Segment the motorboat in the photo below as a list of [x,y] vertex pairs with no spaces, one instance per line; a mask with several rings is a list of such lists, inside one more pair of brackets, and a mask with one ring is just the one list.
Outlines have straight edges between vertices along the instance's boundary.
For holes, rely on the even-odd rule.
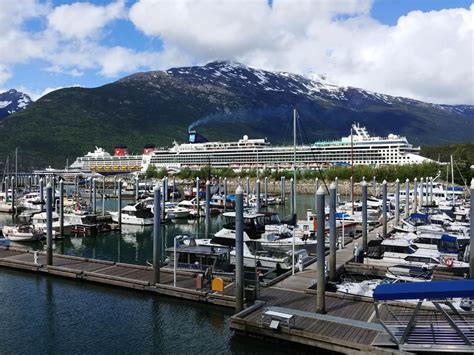
[[44,205],[44,200],[42,205],[41,196],[39,192],[29,192],[21,197],[18,202],[18,208],[23,209],[37,211],[41,211]]
[[36,229],[31,225],[18,225],[16,226],[4,226],[2,229],[3,236],[11,241],[18,242],[26,242],[37,241],[43,239],[44,235],[42,231]]
[[[35,229],[41,231],[46,235],[47,229],[47,212],[40,212],[34,214],[31,218],[31,222]],[[56,212],[52,212],[52,228],[54,232],[60,232],[60,216]],[[72,227],[72,225],[68,223],[64,219],[63,224],[63,233],[69,233]],[[53,232],[53,236],[57,235]]]
[[408,240],[404,239],[386,239],[382,241],[376,240],[369,241],[367,254],[364,259],[364,263],[369,265],[390,266],[404,264],[423,267],[427,269],[434,269],[451,270],[461,272],[469,269],[469,264],[465,262],[461,261],[454,257],[448,257],[444,256],[437,250],[425,249],[413,244]]
[[[144,206],[144,202],[139,202],[133,205],[127,205],[121,209],[121,224],[140,225],[153,225],[154,221],[154,217],[153,213],[149,207]],[[118,223],[118,212],[110,212],[113,221]]]

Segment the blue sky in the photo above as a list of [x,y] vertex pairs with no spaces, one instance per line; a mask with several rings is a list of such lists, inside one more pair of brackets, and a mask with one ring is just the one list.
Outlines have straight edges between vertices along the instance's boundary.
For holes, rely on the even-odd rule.
[[53,0],[1,0],[3,5],[0,15],[0,89],[16,88],[28,92],[35,98],[56,88],[78,85],[86,87],[100,86],[137,71],[160,70],[175,66],[202,64],[215,59],[233,59],[263,69],[295,72],[306,75],[324,74],[337,85],[355,86],[389,94],[442,103],[474,103],[472,68],[473,12],[471,1],[457,0],[320,0],[274,0],[269,3],[265,0],[95,0],[83,1]]

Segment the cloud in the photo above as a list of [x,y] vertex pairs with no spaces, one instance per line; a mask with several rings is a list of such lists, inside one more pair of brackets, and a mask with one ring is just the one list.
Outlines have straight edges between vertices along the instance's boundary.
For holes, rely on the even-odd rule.
[[72,4],[57,6],[48,16],[49,27],[67,38],[85,39],[89,37],[97,36],[99,31],[110,22],[118,19],[125,18],[126,14],[124,2],[125,1],[121,0],[105,6],[97,6],[87,2],[77,2]]
[[200,64],[218,58],[234,59],[249,65],[266,69],[289,71],[305,74],[312,72],[324,73],[338,84],[354,86],[395,95],[406,96],[439,103],[474,103],[473,89],[474,85],[473,72],[474,4],[468,9],[462,8],[428,12],[414,11],[400,18],[396,26],[386,26],[370,17],[371,1],[298,1],[298,7],[292,0],[274,0],[270,7],[266,0],[247,1],[243,2],[207,0],[160,1],[154,0],[139,0],[130,8],[129,19],[147,36],[158,37],[164,42],[164,50],[178,51]]

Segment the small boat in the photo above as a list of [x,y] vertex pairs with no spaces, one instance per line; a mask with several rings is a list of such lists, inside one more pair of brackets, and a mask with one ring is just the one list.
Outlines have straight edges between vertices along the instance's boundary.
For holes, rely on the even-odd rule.
[[[154,217],[153,213],[150,208],[146,207],[141,201],[133,205],[127,205],[121,209],[121,223],[123,224],[138,225],[142,226],[147,225],[153,225],[154,221]],[[118,222],[118,212],[110,212],[111,217],[114,222]]]
[[5,238],[9,239],[10,241],[19,242],[27,242],[40,240],[45,237],[42,232],[38,230],[34,229],[33,225],[19,225],[17,226],[5,226],[2,228],[2,232]]

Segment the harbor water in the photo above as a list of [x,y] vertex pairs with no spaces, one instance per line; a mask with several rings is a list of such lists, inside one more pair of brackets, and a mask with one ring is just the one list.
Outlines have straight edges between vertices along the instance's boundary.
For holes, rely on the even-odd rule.
[[[295,345],[276,344],[272,342],[236,335],[229,328],[229,321],[233,310],[219,307],[89,283],[4,269],[0,269],[0,300],[3,310],[0,316],[0,333],[2,337],[0,344],[0,354],[36,354],[95,353],[99,354],[120,353],[155,353],[180,354],[192,351],[196,353],[287,353],[295,350]],[[65,254],[144,265],[152,259],[152,226],[144,228],[125,226],[123,231],[83,237],[68,237],[54,242],[54,252]],[[168,223],[163,225],[162,233],[165,246],[172,246],[174,235],[183,233],[203,235],[205,230],[203,221],[192,220],[176,224]],[[314,202],[311,195],[300,195],[297,210],[300,217]],[[215,233],[223,223],[222,216],[212,216],[210,234]],[[46,247],[41,242],[25,244],[12,243],[12,246],[41,250]],[[3,213],[0,217],[0,224],[13,224],[12,217]],[[116,210],[117,200],[106,200],[106,209]],[[290,208],[286,207],[276,207],[284,215]],[[311,352],[309,348],[301,347],[299,353]]]

